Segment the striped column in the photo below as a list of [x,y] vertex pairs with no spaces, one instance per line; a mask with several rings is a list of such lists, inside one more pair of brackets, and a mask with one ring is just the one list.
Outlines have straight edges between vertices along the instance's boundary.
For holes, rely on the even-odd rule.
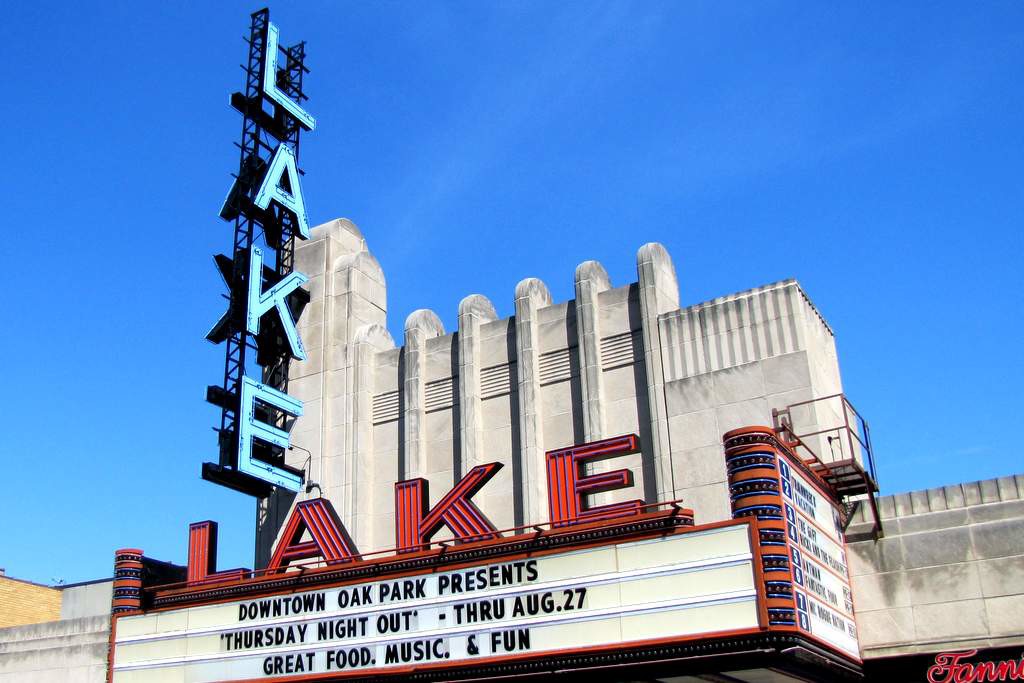
[[780,445],[769,427],[748,427],[727,432],[723,437],[733,519],[753,517],[759,520],[759,535],[769,626],[797,626],[795,601],[793,590],[791,561],[786,538],[786,520],[780,491],[779,470]]
[[143,553],[142,549],[127,548],[115,551],[112,609],[113,614],[136,611],[140,610],[142,606],[142,591]]

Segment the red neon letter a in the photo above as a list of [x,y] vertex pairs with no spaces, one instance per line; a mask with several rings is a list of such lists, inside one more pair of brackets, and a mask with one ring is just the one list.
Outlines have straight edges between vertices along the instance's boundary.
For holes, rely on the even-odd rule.
[[216,522],[207,520],[190,524],[187,572],[187,583],[191,585],[201,583],[220,581],[237,580],[243,578],[248,570],[244,569],[235,569],[217,572],[216,565],[218,526]]
[[546,453],[547,461],[550,520],[553,526],[563,526],[576,523],[640,513],[644,502],[636,500],[588,508],[584,499],[585,495],[629,487],[633,485],[632,472],[622,469],[585,476],[580,473],[581,466],[586,463],[639,452],[639,438],[635,435],[625,435]]
[[[333,507],[327,499],[319,498],[300,502],[293,511],[267,569],[271,573],[283,570],[287,564],[298,560],[319,557],[329,564],[352,560],[358,553],[337,517]],[[302,542],[303,535],[307,529],[312,537],[312,541]]]
[[476,466],[459,481],[457,485],[428,512],[428,482],[421,478],[397,482],[395,488],[396,538],[399,552],[410,552],[425,549],[428,541],[443,526],[447,526],[459,541],[466,542],[497,537],[497,529],[469,499],[501,468],[500,462]]

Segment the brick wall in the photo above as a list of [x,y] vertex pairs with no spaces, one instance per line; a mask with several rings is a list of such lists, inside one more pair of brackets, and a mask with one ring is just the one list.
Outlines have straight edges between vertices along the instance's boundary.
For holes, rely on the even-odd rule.
[[0,628],[58,620],[60,616],[61,606],[61,590],[8,577],[0,576]]

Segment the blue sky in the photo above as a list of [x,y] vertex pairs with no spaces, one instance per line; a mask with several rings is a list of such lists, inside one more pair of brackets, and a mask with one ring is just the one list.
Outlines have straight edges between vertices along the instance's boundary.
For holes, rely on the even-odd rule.
[[[846,391],[871,423],[883,491],[894,492],[1024,471],[1011,441],[1020,431],[1022,237],[1024,6],[1019,3],[895,3],[467,2],[448,3],[294,3],[270,7],[285,44],[308,40],[310,108],[318,128],[302,140],[303,191],[314,224],[345,215],[358,223],[388,277],[389,325],[397,339],[411,310],[430,307],[454,330],[459,299],[475,291],[489,296],[502,316],[512,314],[514,286],[525,276],[541,277],[558,301],[572,298],[573,268],[585,259],[600,259],[617,285],[635,281],[635,250],[646,241],[662,241],[674,258],[685,304],[790,277],[797,278],[835,330]],[[2,185],[9,198],[3,222],[5,313],[2,459],[8,481],[0,507],[0,564],[12,575],[42,582],[87,580],[110,574],[114,548],[134,545],[161,559],[184,561],[188,521],[215,519],[221,522],[221,566],[251,565],[254,510],[251,499],[200,480],[200,464],[215,457],[215,410],[202,401],[206,384],[219,382],[224,352],[202,338],[222,310],[221,286],[210,256],[230,248],[230,228],[216,216],[236,164],[240,120],[226,102],[241,85],[249,5],[237,3],[34,3],[6,7]]]

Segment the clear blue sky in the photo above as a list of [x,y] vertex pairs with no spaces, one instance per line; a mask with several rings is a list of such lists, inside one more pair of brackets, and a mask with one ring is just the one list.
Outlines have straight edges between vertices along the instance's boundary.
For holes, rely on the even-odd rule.
[[[1024,3],[466,2],[451,3],[294,3],[270,8],[285,44],[308,40],[310,109],[319,124],[303,141],[304,192],[313,223],[349,216],[361,227],[389,279],[389,324],[396,338],[409,311],[430,307],[454,330],[459,299],[480,291],[510,316],[517,281],[540,276],[558,300],[572,298],[573,267],[587,259],[601,260],[617,285],[635,281],[634,253],[646,241],[661,241],[673,255],[686,304],[789,277],[797,277],[836,332],[845,388],[872,425],[883,489],[892,492],[1024,471],[1014,440],[1021,431],[1021,219],[1024,214]],[[221,567],[252,563],[253,500],[200,480],[200,464],[215,457],[215,410],[203,402],[205,385],[220,381],[224,351],[202,339],[222,311],[221,287],[210,256],[230,248],[230,228],[216,216],[236,164],[240,118],[226,102],[240,86],[250,3],[24,2],[5,7],[2,188],[8,199],[3,218],[4,384],[0,407],[6,426],[0,449],[7,479],[0,505],[0,563],[12,575],[43,582],[108,576],[115,547],[138,546],[154,557],[184,562],[188,522],[210,518],[221,522]]]

